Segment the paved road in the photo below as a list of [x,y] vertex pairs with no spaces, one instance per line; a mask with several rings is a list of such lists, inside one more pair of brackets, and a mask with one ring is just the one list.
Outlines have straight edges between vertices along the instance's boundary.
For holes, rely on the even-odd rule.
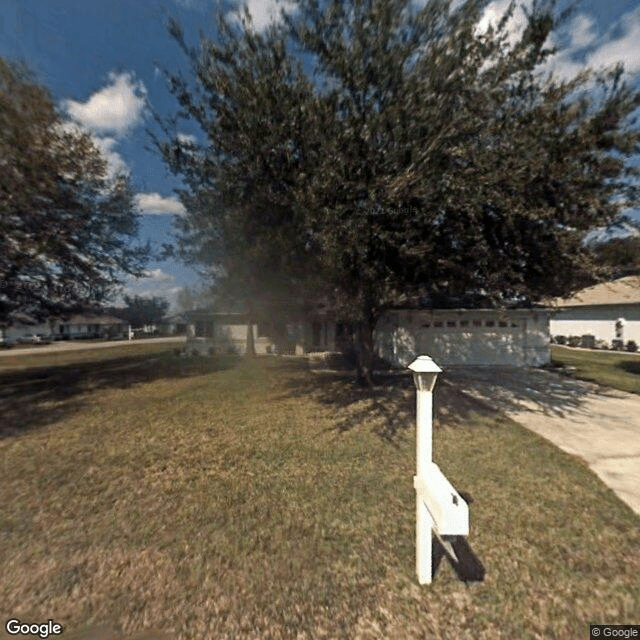
[[565,451],[583,458],[594,472],[627,504],[640,516],[640,396],[565,377],[554,373],[540,370],[467,368],[463,369],[448,369],[445,378],[471,395],[502,411],[514,420],[544,437]]
[[130,341],[126,340],[99,342],[89,342],[81,340],[73,341],[61,341],[46,345],[34,346],[27,348],[18,348],[4,349],[0,350],[0,356],[29,355],[66,351],[109,348],[121,346],[166,343],[176,343],[183,344],[187,341],[185,337],[167,337],[165,338],[156,338]]

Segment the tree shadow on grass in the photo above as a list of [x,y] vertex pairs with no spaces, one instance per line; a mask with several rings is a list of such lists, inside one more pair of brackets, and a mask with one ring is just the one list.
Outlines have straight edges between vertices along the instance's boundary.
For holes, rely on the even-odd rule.
[[630,360],[626,360],[618,363],[615,367],[623,370],[628,373],[636,375],[640,375],[640,359],[636,359]]
[[[435,427],[469,425],[479,420],[485,422],[506,419],[499,413],[526,410],[561,416],[579,411],[588,396],[595,394],[607,396],[613,392],[609,389],[540,369],[493,367],[450,367],[438,376],[433,395]],[[371,428],[382,438],[392,442],[415,424],[416,392],[412,377],[408,371],[380,372],[376,374],[374,387],[366,388],[355,384],[353,372],[335,371],[314,371],[309,375],[290,376],[287,381],[288,393],[294,396],[307,397],[335,410],[336,420],[335,430],[341,432],[363,426]]]
[[[331,428],[338,432],[346,432],[359,427],[369,428],[386,441],[393,443],[415,425],[416,415],[416,391],[412,376],[409,372],[401,371],[376,373],[374,387],[363,387],[356,384],[353,372],[314,372],[307,376],[298,375],[287,378],[287,395],[309,398],[336,411],[335,426]],[[434,391],[434,427],[446,424],[464,424],[472,417],[495,417],[495,410],[486,403],[461,393],[452,385],[444,384],[439,380]]]
[[0,371],[0,438],[19,435],[47,425],[71,415],[82,408],[87,402],[86,393],[103,389],[126,389],[138,384],[150,382],[161,379],[175,379],[205,374],[230,368],[237,364],[238,358],[233,356],[205,357],[182,357],[170,351],[166,352],[60,365]]

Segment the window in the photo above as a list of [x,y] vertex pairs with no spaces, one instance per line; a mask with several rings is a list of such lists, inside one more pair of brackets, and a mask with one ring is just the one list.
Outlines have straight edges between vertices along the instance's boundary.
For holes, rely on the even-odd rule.
[[422,324],[422,328],[429,328],[431,327],[431,323],[429,322]]
[[469,325],[469,321],[467,320],[461,320],[460,323],[460,327],[468,327]]
[[452,327],[456,327],[456,321],[449,320],[448,322],[447,320],[447,327],[452,328]]
[[442,328],[443,326],[443,321],[435,321],[434,323],[434,327],[438,328]]
[[271,323],[267,322],[259,322],[257,325],[257,337],[260,338],[265,337],[269,337],[271,333]]
[[505,321],[499,321],[498,326],[503,328],[508,326],[508,323]]
[[473,326],[476,327],[481,327],[482,325],[482,324],[481,320],[476,320],[478,319],[474,320],[473,321]]
[[493,320],[488,320],[485,322],[485,326],[488,327],[494,327],[495,325],[495,321]]

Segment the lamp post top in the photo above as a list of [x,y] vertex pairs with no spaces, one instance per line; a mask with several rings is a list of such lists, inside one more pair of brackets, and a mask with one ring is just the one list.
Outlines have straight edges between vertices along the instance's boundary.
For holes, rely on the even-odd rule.
[[426,355],[420,355],[407,367],[411,370],[416,373],[439,373],[443,371],[432,359],[432,358]]

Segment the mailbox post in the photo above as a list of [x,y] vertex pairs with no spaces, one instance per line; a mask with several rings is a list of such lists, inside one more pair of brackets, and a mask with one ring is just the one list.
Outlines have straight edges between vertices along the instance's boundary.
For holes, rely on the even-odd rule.
[[432,413],[433,402],[432,393],[438,373],[442,371],[430,357],[424,355],[418,357],[409,367],[413,374],[417,392],[416,406],[417,420],[416,451],[416,475],[413,480],[416,491],[416,570],[419,584],[429,584],[432,580],[432,531],[441,536],[468,535],[469,524],[468,513],[468,506],[432,460]]

